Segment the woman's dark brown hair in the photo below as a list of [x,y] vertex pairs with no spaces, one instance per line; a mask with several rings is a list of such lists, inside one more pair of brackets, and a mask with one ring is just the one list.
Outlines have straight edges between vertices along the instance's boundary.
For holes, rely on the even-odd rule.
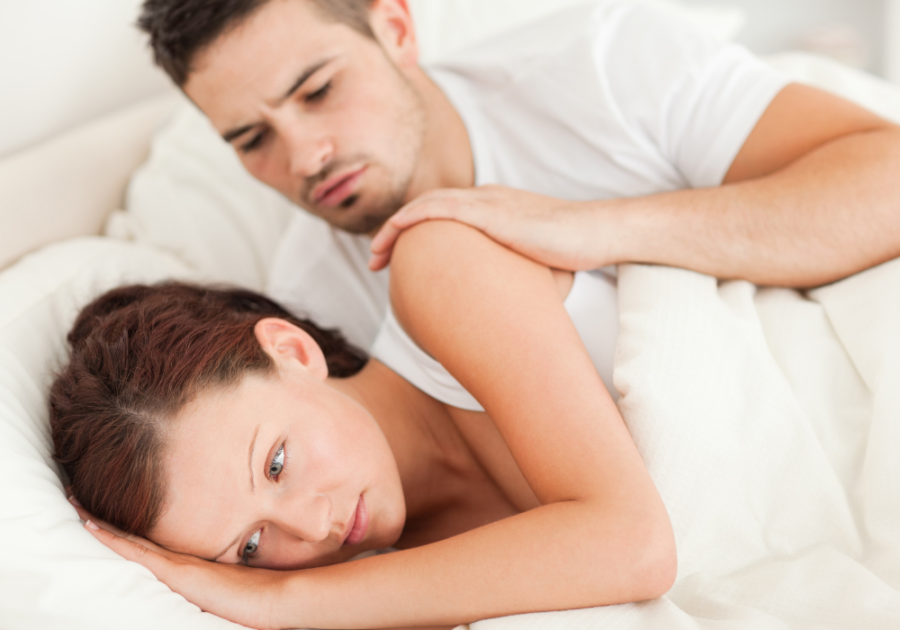
[[298,319],[270,299],[247,290],[210,288],[178,283],[167,283],[153,286],[137,285],[115,289],[94,300],[81,311],[68,337],[69,361],[53,383],[50,394],[50,421],[56,457],[69,477],[73,494],[92,514],[130,533],[146,536],[155,526],[165,503],[165,481],[162,461],[167,423],[199,392],[236,385],[247,374],[274,374],[275,364],[258,343],[254,331],[255,323],[270,316],[284,319],[303,329],[319,344],[325,356],[330,376],[345,377],[357,373],[366,363],[366,355],[346,342],[337,332],[324,330],[305,320]]

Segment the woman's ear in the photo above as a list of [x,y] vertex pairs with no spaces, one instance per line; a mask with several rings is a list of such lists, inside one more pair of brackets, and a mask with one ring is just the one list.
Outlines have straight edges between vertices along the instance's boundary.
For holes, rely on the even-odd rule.
[[322,350],[310,335],[297,326],[285,320],[278,318],[265,318],[256,323],[254,330],[255,335],[262,349],[272,357],[279,369],[298,365],[320,380],[325,380],[328,376],[327,364]]
[[407,0],[374,0],[369,12],[370,26],[376,38],[389,57],[399,68],[418,67],[419,52],[417,43],[414,23],[409,9]]

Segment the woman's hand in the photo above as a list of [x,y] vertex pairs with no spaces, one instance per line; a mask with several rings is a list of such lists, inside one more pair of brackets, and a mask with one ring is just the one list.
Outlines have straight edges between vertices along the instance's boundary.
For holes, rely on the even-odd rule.
[[171,589],[205,611],[242,625],[254,628],[271,628],[277,626],[271,622],[277,617],[277,599],[285,573],[247,567],[242,565],[216,563],[188,555],[171,552],[141,537],[129,535],[106,523],[97,519],[73,501],[79,515],[85,521],[85,528],[101,542],[124,558],[142,564]]
[[575,271],[596,268],[616,262],[611,251],[611,243],[599,226],[607,214],[603,202],[586,203],[565,201],[503,186],[491,185],[468,189],[441,189],[428,192],[403,207],[384,224],[372,241],[369,267],[376,272],[388,265],[396,239],[403,230],[423,221],[433,219],[451,219],[467,224],[483,232],[495,240],[529,258],[553,268]]

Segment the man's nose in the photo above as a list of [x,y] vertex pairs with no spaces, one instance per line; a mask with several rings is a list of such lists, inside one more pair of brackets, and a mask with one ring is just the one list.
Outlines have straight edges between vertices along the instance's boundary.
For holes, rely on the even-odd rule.
[[334,154],[334,143],[326,131],[319,126],[309,124],[305,125],[297,125],[286,134],[290,174],[294,177],[306,179],[318,175],[332,159]]
[[286,505],[282,505],[278,516],[284,530],[309,543],[318,543],[328,538],[333,526],[333,508],[331,500],[324,494],[308,494],[296,497]]

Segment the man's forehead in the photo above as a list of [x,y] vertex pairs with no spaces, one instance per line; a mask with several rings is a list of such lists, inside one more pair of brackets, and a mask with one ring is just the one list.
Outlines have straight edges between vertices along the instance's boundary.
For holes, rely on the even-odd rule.
[[184,89],[187,95],[217,123],[228,124],[240,121],[226,120],[238,109],[247,104],[276,98],[284,94],[304,71],[327,58],[332,58],[355,33],[343,25],[323,19],[307,0],[270,0],[236,26],[227,30],[208,46],[198,52]]

